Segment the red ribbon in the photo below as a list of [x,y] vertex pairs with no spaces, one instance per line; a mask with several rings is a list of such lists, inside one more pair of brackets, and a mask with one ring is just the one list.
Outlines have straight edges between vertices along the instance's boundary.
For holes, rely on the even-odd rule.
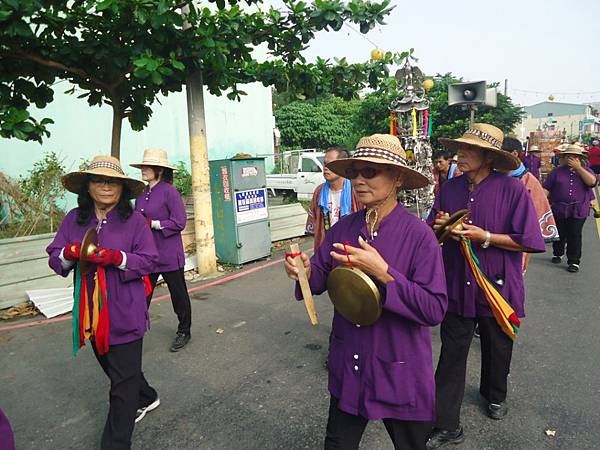
[[107,290],[105,270],[102,266],[98,266],[97,270],[98,272],[98,281],[100,284],[100,294],[102,303],[99,314],[99,319],[95,337],[97,350],[100,355],[106,354],[109,349],[109,336],[110,324],[108,312]]
[[300,252],[296,252],[298,253],[285,253],[285,256],[286,258],[289,257],[293,259],[301,255],[302,253]]
[[343,244],[344,248],[344,252],[347,258],[348,264],[350,269],[353,269],[352,261],[351,261],[349,252],[348,251],[346,247],[347,246],[353,247],[352,246],[349,242],[344,242]]

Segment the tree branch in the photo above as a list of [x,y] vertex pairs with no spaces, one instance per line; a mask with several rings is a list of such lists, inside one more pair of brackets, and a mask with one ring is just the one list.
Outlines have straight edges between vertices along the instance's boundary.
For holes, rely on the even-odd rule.
[[75,67],[70,67],[56,61],[46,59],[38,55],[21,51],[8,51],[0,50],[0,56],[4,56],[10,58],[32,61],[33,62],[46,67],[52,68],[70,73],[92,83],[109,94],[115,89],[110,85],[88,74],[82,69]]

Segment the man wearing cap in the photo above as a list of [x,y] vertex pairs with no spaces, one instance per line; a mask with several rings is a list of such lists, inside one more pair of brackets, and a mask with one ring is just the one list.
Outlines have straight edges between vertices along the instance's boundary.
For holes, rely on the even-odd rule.
[[549,199],[558,228],[560,240],[553,242],[553,253],[552,262],[556,264],[561,263],[566,247],[568,271],[574,273],[579,271],[582,245],[582,230],[586,219],[590,212],[590,204],[594,197],[592,188],[597,184],[597,178],[590,168],[585,167],[583,148],[577,145],[571,144],[563,146],[559,154],[560,165],[550,173],[542,186],[548,191]]
[[540,179],[540,169],[542,165],[542,161],[539,155],[541,152],[540,148],[536,145],[532,145],[528,150],[527,155],[524,157],[523,162],[524,165],[527,169],[535,178]]
[[308,213],[306,225],[306,234],[314,235],[313,245],[315,253],[321,243],[324,241],[326,232],[343,217],[357,211],[362,208],[352,188],[350,181],[332,172],[328,169],[327,164],[340,158],[349,158],[349,150],[339,147],[331,147],[325,152],[323,175],[326,181],[315,189]]
[[[543,252],[545,248],[534,206],[525,188],[519,180],[505,174],[519,167],[520,161],[510,153],[501,149],[504,136],[501,130],[491,125],[474,123],[459,139],[439,139],[444,146],[457,151],[459,168],[464,174],[445,183],[436,197],[428,222],[437,230],[445,225],[450,215],[464,209],[469,209],[469,215],[461,230],[457,229],[452,232],[456,239],[469,238],[474,253],[479,261],[480,269],[514,310],[518,317],[524,317],[524,286],[522,272],[522,252]],[[502,330],[494,318],[489,304],[456,240],[448,239],[442,247],[447,284],[449,307],[441,326],[442,349],[436,372],[436,416],[435,427],[427,444],[427,449],[435,449],[450,443],[459,443],[465,438],[460,423],[460,410],[464,394],[467,358],[476,320],[479,325],[482,357],[481,368],[480,394],[485,401],[488,415],[494,419],[502,419],[506,414],[507,377],[509,372],[513,342]]]

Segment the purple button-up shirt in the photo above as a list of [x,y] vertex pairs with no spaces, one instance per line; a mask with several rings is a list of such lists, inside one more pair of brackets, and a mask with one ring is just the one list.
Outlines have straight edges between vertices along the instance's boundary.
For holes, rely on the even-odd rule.
[[[329,390],[332,396],[339,399],[338,407],[343,411],[370,419],[393,418],[403,420],[432,421],[435,416],[435,386],[433,373],[430,327],[439,324],[445,315],[447,303],[443,265],[439,246],[430,228],[399,204],[382,222],[373,241],[369,241],[389,265],[388,273],[395,279],[384,286],[376,281],[382,295],[382,314],[376,322],[369,326],[357,326],[334,311],[328,363],[329,375]],[[330,253],[333,243],[349,242],[352,246],[359,247],[358,236],[368,237],[364,210],[342,218],[326,235],[325,240],[311,259],[312,273],[309,281],[312,293],[319,294],[325,291],[328,275],[334,267]],[[303,298],[296,285],[296,299]]]
[[[102,222],[98,237],[98,246],[123,251],[126,256],[126,271],[112,266],[106,266],[106,274],[110,328],[109,345],[128,343],[143,338],[148,326],[148,319],[144,284],[141,277],[150,273],[157,257],[157,251],[148,226],[143,216],[135,211],[125,222],[120,219],[116,208],[110,211]],[[73,242],[81,242],[87,229],[98,226],[98,220],[94,214],[87,225],[80,225],[76,222],[78,208],[74,208],[66,215],[54,239],[46,250],[49,255],[49,265],[57,274],[66,277],[73,267],[64,270],[59,256],[63,248]],[[88,295],[91,301],[93,292],[95,265],[88,277]]]
[[181,196],[172,184],[164,182],[160,182],[152,188],[147,188],[136,200],[135,210],[138,211],[148,219],[160,221],[161,230],[151,229],[159,255],[159,259],[153,271],[154,273],[167,272],[179,270],[185,266],[185,258],[181,234],[186,225],[187,215]]
[[[442,211],[451,215],[461,209],[470,209],[468,222],[492,233],[507,234],[518,244],[528,249],[529,252],[545,252],[545,246],[538,222],[538,216],[528,192],[520,180],[494,171],[479,184],[473,192],[469,191],[468,179],[464,175],[445,183],[436,198],[428,220],[431,224],[437,212]],[[447,239],[442,248],[446,275],[448,298],[448,311],[469,318],[479,316],[488,317],[493,315],[483,292],[477,284],[469,266],[461,252],[458,242],[452,239]],[[524,317],[524,282],[522,274],[522,252],[504,250],[494,246],[483,249],[479,243],[473,243],[473,250],[480,262],[484,273],[512,306],[519,317]]]
[[533,154],[529,154],[523,159],[523,163],[527,168],[535,177],[539,179],[540,177],[541,158]]
[[[543,184],[543,187],[550,192],[549,198],[554,216],[559,219],[574,218],[585,218],[589,215],[590,209],[590,203],[594,197],[592,188],[585,183],[576,171],[565,165],[556,168],[550,173]],[[593,171],[586,167],[587,171],[594,175]]]

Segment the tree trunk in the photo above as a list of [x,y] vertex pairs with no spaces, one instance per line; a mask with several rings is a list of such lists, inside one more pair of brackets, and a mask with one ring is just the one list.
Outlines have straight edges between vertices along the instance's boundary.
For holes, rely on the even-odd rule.
[[114,99],[112,100],[113,108],[112,138],[111,141],[111,156],[115,157],[119,159],[120,157],[120,152],[121,132],[122,128],[123,114],[120,108],[120,102]]

